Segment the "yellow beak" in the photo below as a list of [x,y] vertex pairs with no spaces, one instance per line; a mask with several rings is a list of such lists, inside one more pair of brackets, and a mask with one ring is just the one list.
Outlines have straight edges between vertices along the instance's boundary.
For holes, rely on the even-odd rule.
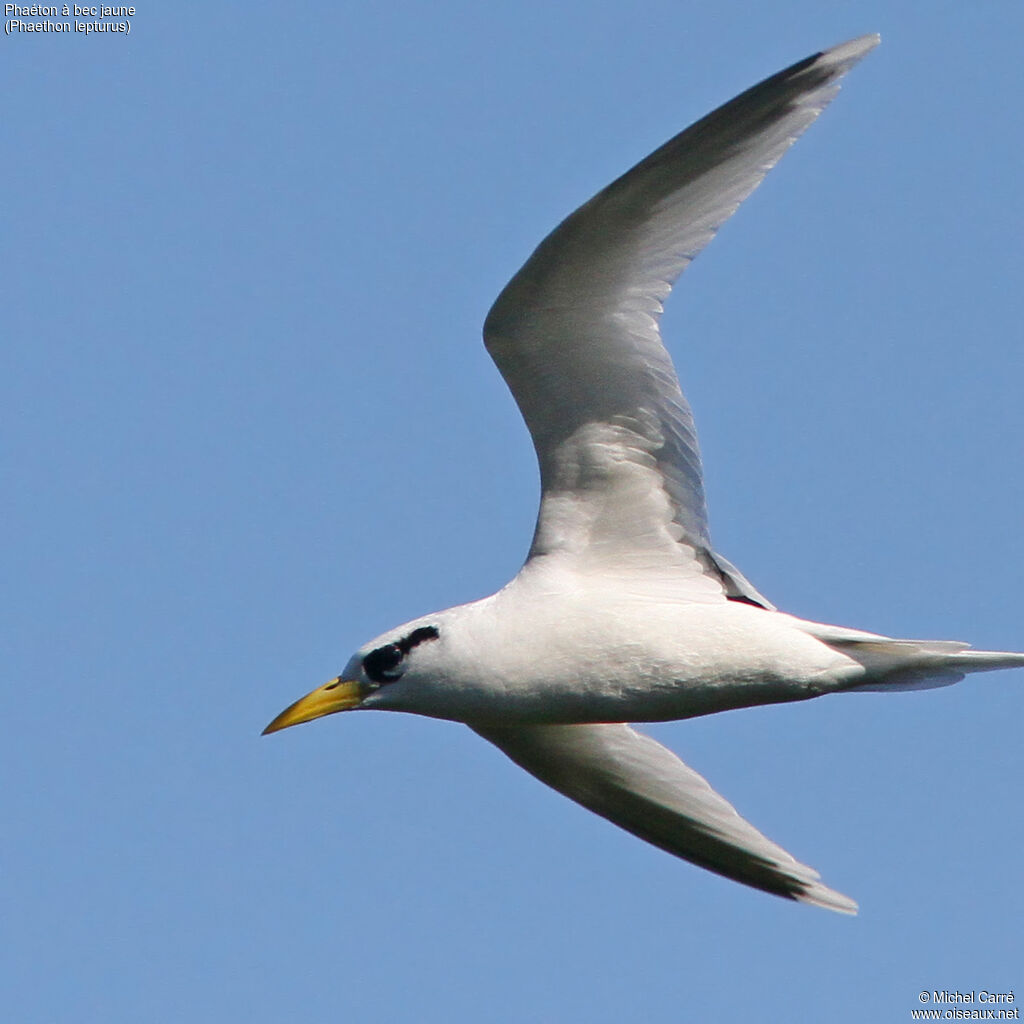
[[263,731],[263,735],[268,734],[331,714],[352,709],[358,706],[364,698],[365,694],[363,687],[358,681],[347,681],[337,677],[298,700],[277,716]]

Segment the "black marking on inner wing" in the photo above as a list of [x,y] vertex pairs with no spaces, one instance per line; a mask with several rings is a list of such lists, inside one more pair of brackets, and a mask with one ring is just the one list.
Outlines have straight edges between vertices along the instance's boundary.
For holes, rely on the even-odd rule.
[[759,602],[753,599],[743,595],[727,595],[727,600],[740,603],[744,603],[754,607],[763,609],[766,607]]
[[396,642],[395,645],[404,656],[417,645],[427,640],[436,639],[439,637],[439,630],[433,626],[423,626],[414,630],[407,636]]

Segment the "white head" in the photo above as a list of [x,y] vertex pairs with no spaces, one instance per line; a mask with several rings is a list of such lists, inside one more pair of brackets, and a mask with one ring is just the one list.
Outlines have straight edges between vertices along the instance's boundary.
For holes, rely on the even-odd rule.
[[416,695],[432,683],[443,683],[450,670],[447,638],[454,623],[456,609],[450,609],[395,628],[363,646],[350,659],[343,671],[336,677],[297,701],[276,717],[264,730],[266,734],[331,714],[358,708],[419,711]]

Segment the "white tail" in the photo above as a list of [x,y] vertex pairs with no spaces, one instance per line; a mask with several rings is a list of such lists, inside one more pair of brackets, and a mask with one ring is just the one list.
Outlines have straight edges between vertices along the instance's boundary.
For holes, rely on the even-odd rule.
[[861,663],[869,674],[868,680],[849,688],[854,691],[893,691],[927,689],[951,685],[961,680],[969,673],[1024,667],[1024,653],[975,651],[966,644],[955,641],[933,641],[897,640],[873,635],[855,636],[845,634],[837,637],[822,637],[829,645]]

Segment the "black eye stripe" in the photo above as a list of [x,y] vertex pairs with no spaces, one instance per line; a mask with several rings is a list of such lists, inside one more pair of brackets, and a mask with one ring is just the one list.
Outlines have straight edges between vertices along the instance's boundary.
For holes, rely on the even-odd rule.
[[415,629],[407,636],[397,641],[375,649],[367,654],[363,660],[363,668],[368,678],[377,683],[384,683],[396,680],[402,674],[398,669],[406,654],[417,645],[427,640],[437,639],[439,635],[438,629],[432,625]]
[[408,636],[398,641],[395,645],[399,648],[403,655],[408,653],[412,649],[423,641],[438,638],[439,632],[437,628],[433,626],[426,626],[424,627],[419,627],[411,632]]

